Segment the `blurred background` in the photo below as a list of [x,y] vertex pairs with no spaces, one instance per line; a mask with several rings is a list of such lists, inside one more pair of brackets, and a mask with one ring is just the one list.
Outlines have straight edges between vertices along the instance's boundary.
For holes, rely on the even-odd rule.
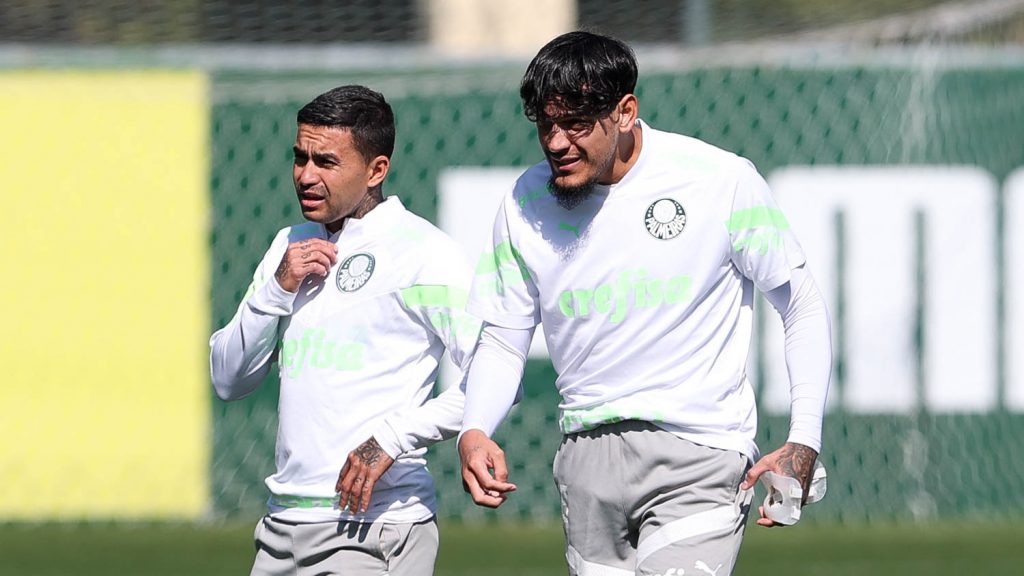
[[[28,545],[55,525],[64,539],[148,525],[163,544],[228,527],[240,561],[224,561],[228,573],[249,570],[249,531],[264,509],[276,430],[276,378],[244,401],[226,405],[212,397],[207,366],[209,334],[230,320],[274,232],[300,218],[289,177],[297,108],[338,84],[361,83],[383,92],[395,109],[399,139],[385,191],[452,233],[474,258],[483,246],[498,199],[522,169],[542,159],[533,129],[521,112],[517,84],[531,56],[553,36],[579,27],[612,34],[635,46],[640,64],[641,115],[651,126],[700,138],[751,159],[770,183],[803,246],[832,311],[835,364],[821,458],[829,470],[829,496],[805,515],[803,538],[855,539],[857,534],[884,534],[895,557],[915,548],[899,538],[933,527],[957,540],[968,523],[985,543],[1024,537],[1024,217],[1024,0],[356,0],[350,1],[0,0],[0,179],[5,330],[0,335],[0,406],[0,559],[0,574],[63,573]],[[534,573],[563,573],[551,462],[557,443],[555,374],[540,345],[527,363],[526,398],[499,432],[520,491],[497,513],[475,508],[462,490],[454,446],[445,442],[430,454],[444,521],[455,536],[442,546],[441,573],[458,574],[444,547],[472,540],[477,525],[539,536],[555,560]],[[778,321],[761,302],[749,370],[760,404],[759,445],[773,450],[788,434],[788,389]],[[921,554],[940,563],[914,565],[921,573],[975,567],[974,558],[938,542]],[[1015,573],[1024,557],[1010,544],[983,550],[991,573]],[[157,561],[125,573],[177,573]],[[521,556],[508,559],[507,574],[531,573]],[[817,573],[863,573],[849,565],[825,565]],[[872,572],[897,563],[880,551]]]

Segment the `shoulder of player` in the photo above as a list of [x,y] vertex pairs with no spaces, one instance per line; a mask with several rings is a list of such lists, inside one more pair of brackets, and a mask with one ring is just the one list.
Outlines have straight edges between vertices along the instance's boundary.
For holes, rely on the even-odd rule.
[[675,167],[681,170],[714,173],[728,172],[734,170],[746,160],[734,153],[694,137],[681,134],[656,130],[652,130],[646,135],[656,161],[663,166]]
[[395,223],[398,228],[407,232],[401,237],[412,245],[413,250],[421,246],[425,249],[434,249],[434,247],[422,246],[424,244],[444,243],[452,241],[450,237],[436,225],[420,215],[406,209],[402,212],[401,216]]
[[508,195],[506,195],[506,200],[510,200],[521,206],[532,202],[540,198],[549,197],[548,184],[551,174],[550,167],[547,161],[541,161],[525,170],[517,179],[514,186]]
[[465,250],[448,234],[424,218],[410,211],[406,210],[399,222],[402,232],[400,237],[401,243],[401,250],[412,256],[422,269],[442,268],[447,269],[453,260],[459,265],[466,260]]
[[654,162],[658,172],[671,174],[689,180],[700,180],[719,190],[734,190],[739,183],[758,173],[756,167],[749,159],[696,138],[680,134],[657,131],[653,131],[652,138]]

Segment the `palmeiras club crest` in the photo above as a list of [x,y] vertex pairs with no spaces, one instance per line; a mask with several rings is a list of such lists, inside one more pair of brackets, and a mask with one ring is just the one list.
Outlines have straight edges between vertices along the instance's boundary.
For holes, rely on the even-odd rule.
[[339,267],[336,276],[336,283],[339,290],[347,293],[356,291],[363,287],[373,274],[375,267],[375,259],[370,253],[357,253],[346,258]]
[[662,240],[669,240],[678,236],[683,230],[686,224],[686,214],[681,204],[671,198],[663,198],[652,203],[647,209],[644,222],[647,230],[653,237]]

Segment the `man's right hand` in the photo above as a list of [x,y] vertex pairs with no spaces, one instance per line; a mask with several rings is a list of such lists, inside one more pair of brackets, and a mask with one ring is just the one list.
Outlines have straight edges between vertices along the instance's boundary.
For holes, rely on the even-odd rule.
[[499,507],[507,498],[508,493],[516,490],[516,485],[507,482],[508,472],[504,454],[500,447],[480,430],[475,429],[465,432],[461,437],[458,444],[464,487],[477,505],[493,508]]
[[311,238],[289,244],[287,249],[275,273],[275,277],[280,286],[286,291],[295,293],[307,275],[314,274],[321,277],[326,277],[330,269],[337,261],[338,248],[336,244],[320,238]]

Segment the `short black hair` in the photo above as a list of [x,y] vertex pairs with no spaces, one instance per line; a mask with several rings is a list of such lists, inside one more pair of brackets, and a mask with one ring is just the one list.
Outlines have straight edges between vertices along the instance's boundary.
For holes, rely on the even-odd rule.
[[529,64],[520,87],[520,93],[526,117],[535,122],[544,117],[544,107],[553,102],[567,113],[584,116],[597,116],[609,113],[624,96],[634,92],[638,74],[638,68],[635,55],[630,47],[620,40],[607,36],[585,31],[575,31],[558,36],[543,47]]
[[394,151],[395,135],[395,124],[393,110],[381,94],[362,85],[345,85],[331,90],[318,96],[299,110],[297,114],[297,124],[350,129],[355,147],[367,162],[380,155],[390,158]]

